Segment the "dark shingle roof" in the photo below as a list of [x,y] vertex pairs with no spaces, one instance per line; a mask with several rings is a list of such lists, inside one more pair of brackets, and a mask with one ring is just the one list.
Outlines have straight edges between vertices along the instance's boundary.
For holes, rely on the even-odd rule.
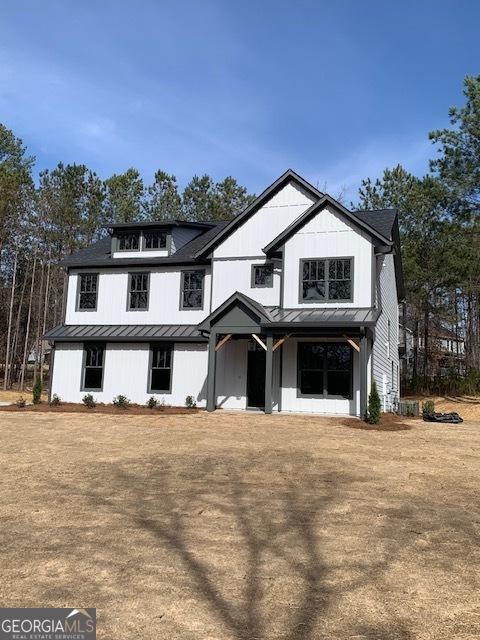
[[63,266],[72,267],[105,266],[130,266],[151,264],[153,265],[172,264],[170,265],[189,263],[195,261],[194,256],[201,248],[211,240],[227,225],[229,221],[222,221],[215,223],[215,226],[200,234],[180,248],[177,252],[169,256],[159,257],[119,258],[112,259],[111,254],[111,239],[109,235],[88,247],[80,250],[63,259],[60,263]]
[[363,210],[351,211],[358,219],[362,220],[382,235],[391,240],[393,227],[396,216],[396,213],[394,209],[384,209],[380,210]]

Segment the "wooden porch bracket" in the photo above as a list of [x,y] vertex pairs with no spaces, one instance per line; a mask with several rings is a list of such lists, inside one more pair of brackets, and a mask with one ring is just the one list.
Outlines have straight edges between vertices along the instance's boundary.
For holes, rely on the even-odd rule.
[[278,348],[289,338],[291,334],[287,334],[282,338],[278,340],[277,341],[273,346],[273,348],[272,350],[274,351]]
[[252,333],[251,335],[262,348],[266,351],[267,351],[267,347],[265,343],[255,334]]
[[229,341],[232,336],[232,334],[227,334],[216,344],[215,349],[216,352],[220,350],[223,346],[225,344]]
[[360,346],[352,339],[345,335],[343,335],[343,336],[347,342],[353,348],[359,353],[360,353]]

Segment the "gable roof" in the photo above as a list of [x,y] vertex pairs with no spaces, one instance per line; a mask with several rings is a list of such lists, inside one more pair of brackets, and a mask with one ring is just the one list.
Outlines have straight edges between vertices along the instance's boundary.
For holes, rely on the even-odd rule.
[[[294,234],[312,219],[316,215],[328,206],[331,206],[352,222],[355,226],[359,227],[372,237],[383,244],[392,245],[391,234],[387,231],[388,235],[384,235],[378,229],[371,225],[371,222],[375,220],[373,216],[357,216],[327,194],[324,194],[319,200],[310,207],[270,242],[263,250],[268,255],[276,251]],[[380,228],[386,230],[387,225]]]
[[196,262],[194,255],[229,223],[229,221],[219,221],[221,222],[210,223],[205,232],[200,234],[181,247],[180,249],[170,256],[158,257],[112,258],[111,253],[111,240],[110,236],[106,236],[90,246],[75,252],[62,260],[59,264],[68,268],[79,267],[121,266],[150,265],[174,265],[194,263]]
[[228,225],[209,242],[204,245],[195,255],[196,258],[203,257],[215,248],[218,244],[246,221],[260,209],[264,204],[284,187],[287,183],[292,182],[304,190],[316,200],[322,198],[323,194],[312,185],[294,171],[289,169],[259,195],[249,206],[230,221]]
[[202,321],[198,326],[199,331],[209,331],[215,320],[225,314],[231,307],[242,305],[251,311],[254,315],[258,317],[260,323],[266,322],[268,323],[272,321],[269,313],[263,305],[242,293],[237,291],[233,294]]

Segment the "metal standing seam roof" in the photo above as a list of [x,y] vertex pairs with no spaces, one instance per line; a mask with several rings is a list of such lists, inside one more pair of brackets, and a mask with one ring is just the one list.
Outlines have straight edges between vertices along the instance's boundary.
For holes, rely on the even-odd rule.
[[101,340],[129,342],[133,341],[137,342],[159,340],[192,341],[205,341],[195,325],[59,325],[46,333],[43,339],[57,341],[70,341]]
[[364,325],[375,324],[380,312],[377,308],[341,308],[337,307],[306,309],[285,309],[277,307],[265,307],[271,318],[271,324],[275,325],[280,324],[292,324],[311,325],[360,326]]

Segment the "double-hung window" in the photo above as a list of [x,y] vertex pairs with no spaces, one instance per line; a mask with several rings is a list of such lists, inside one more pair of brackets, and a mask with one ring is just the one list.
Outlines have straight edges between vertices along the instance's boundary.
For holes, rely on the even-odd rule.
[[149,273],[143,272],[134,272],[129,274],[128,310],[148,310],[149,286]]
[[251,284],[252,288],[273,288],[273,264],[269,263],[262,265],[252,265],[252,280]]
[[150,351],[149,391],[150,392],[170,392],[171,388],[172,366],[172,345],[167,343],[151,344]]
[[305,259],[300,261],[300,302],[323,302],[327,301],[340,302],[353,301],[353,258],[326,258],[324,259]]
[[98,273],[80,273],[79,276],[78,286],[77,307],[77,311],[95,311],[97,307],[98,281]]
[[86,391],[98,391],[102,390],[103,377],[105,345],[97,343],[84,344],[84,363],[83,372],[82,389]]
[[134,251],[139,250],[140,238],[140,234],[137,232],[133,232],[131,233],[122,233],[118,235],[117,242],[117,251]]
[[298,357],[297,361],[298,377],[298,388],[300,395],[311,396],[317,396],[325,398],[352,398],[352,349],[348,344],[342,343],[303,342],[298,344]]
[[182,271],[181,282],[181,286],[180,309],[203,309],[203,304],[204,272],[203,270],[194,270],[190,271]]
[[143,235],[144,239],[144,249],[148,250],[163,249],[167,248],[167,233],[163,231],[154,231],[144,231]]

